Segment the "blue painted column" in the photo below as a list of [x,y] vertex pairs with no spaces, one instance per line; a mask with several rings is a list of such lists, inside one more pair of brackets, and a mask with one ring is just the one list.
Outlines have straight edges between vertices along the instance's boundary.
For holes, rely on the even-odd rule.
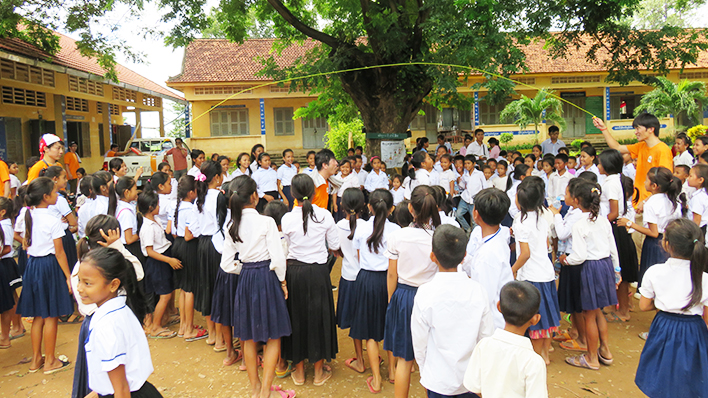
[[477,128],[480,124],[479,113],[479,92],[475,91],[474,94],[475,103],[474,104],[474,128],[473,130]]

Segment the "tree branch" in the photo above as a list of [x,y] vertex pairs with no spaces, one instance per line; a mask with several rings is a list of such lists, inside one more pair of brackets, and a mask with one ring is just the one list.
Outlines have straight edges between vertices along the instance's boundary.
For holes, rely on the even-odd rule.
[[411,43],[412,55],[414,58],[419,54],[421,49],[423,38],[423,33],[422,24],[428,19],[430,12],[429,10],[423,10],[423,0],[417,0],[418,10],[418,15],[415,24],[413,28],[413,34]]
[[305,35],[313,39],[328,45],[334,49],[340,46],[342,44],[337,39],[313,28],[305,24],[301,21],[279,0],[267,0],[270,5],[290,24],[296,29]]

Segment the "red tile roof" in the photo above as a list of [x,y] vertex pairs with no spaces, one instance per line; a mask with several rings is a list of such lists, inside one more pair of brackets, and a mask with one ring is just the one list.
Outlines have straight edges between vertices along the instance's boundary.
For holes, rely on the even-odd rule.
[[[0,39],[0,50],[12,53],[41,61],[50,63],[101,76],[105,76],[105,70],[99,66],[97,60],[93,57],[86,57],[82,56],[76,46],[76,42],[68,36],[55,32],[60,38],[59,42],[61,47],[59,51],[56,55],[52,56],[25,42],[18,39],[10,38],[4,38]],[[154,82],[129,69],[124,66],[117,64],[115,68],[120,82],[152,91],[174,99],[185,100],[182,96],[176,94]]]
[[[197,39],[187,46],[184,57],[182,74],[169,78],[168,84],[174,83],[268,81],[272,79],[255,75],[263,68],[258,58],[271,52],[275,39],[250,39],[240,45],[224,39]],[[589,62],[584,58],[590,45],[583,45],[577,50],[571,48],[566,58],[553,59],[544,48],[545,41],[536,41],[523,48],[526,55],[527,74],[585,72],[602,72],[606,71],[601,62],[609,58],[608,53],[601,51],[597,52],[598,62]],[[293,45],[284,50],[280,56],[276,57],[276,62],[281,66],[289,65],[316,45],[314,41],[308,40],[302,45]],[[687,65],[685,69],[700,68],[708,68],[708,52],[701,52],[696,65]]]

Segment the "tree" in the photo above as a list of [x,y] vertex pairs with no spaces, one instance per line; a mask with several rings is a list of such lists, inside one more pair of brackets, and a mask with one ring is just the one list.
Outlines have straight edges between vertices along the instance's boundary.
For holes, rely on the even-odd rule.
[[642,0],[639,5],[636,13],[632,19],[632,26],[638,29],[660,29],[667,25],[686,28],[690,27],[689,18],[693,16],[699,7],[705,4],[706,0]]
[[674,127],[675,131],[681,130],[685,127],[680,125],[682,118],[686,117],[691,126],[702,123],[703,117],[703,112],[708,104],[708,97],[706,97],[706,84],[701,81],[693,81],[683,80],[676,84],[663,77],[658,77],[653,85],[657,88],[642,97],[640,104],[635,110],[636,113],[646,111],[660,118],[672,115],[674,123]]
[[560,100],[555,97],[551,96],[547,90],[541,88],[533,99],[523,95],[519,99],[512,102],[503,109],[500,115],[501,121],[509,121],[520,126],[521,131],[529,125],[534,125],[535,138],[537,144],[539,131],[538,126],[545,119],[554,123],[563,129],[567,126],[565,120],[562,116],[562,104]]
[[334,124],[330,124],[330,129],[325,134],[325,146],[330,149],[335,153],[336,157],[341,159],[347,155],[347,151],[349,147],[348,140],[350,132],[353,139],[353,147],[360,146],[364,146],[366,138],[362,130],[362,123],[360,119],[355,119],[350,122],[335,122]]
[[186,124],[184,116],[186,109],[187,105],[181,104],[183,103],[173,102],[172,105],[172,113],[178,116],[170,122],[172,127],[167,134],[169,137],[178,138],[185,138],[185,130]]

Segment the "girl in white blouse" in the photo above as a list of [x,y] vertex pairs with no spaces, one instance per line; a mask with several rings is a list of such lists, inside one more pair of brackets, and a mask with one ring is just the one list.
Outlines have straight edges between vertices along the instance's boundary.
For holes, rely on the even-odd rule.
[[258,167],[252,176],[258,187],[258,194],[260,199],[257,208],[258,213],[262,213],[263,209],[267,203],[273,200],[281,199],[282,191],[277,182],[277,172],[271,166],[271,156],[267,153],[263,152],[258,157]]
[[201,166],[205,161],[205,153],[201,150],[197,149],[193,149],[190,154],[192,160],[193,166],[188,170],[187,175],[196,176],[200,172]]
[[418,185],[431,185],[431,172],[435,163],[426,151],[420,150],[411,156],[410,164],[413,168],[408,171],[408,175],[403,182],[403,187],[405,190],[404,195],[405,199],[410,199],[413,191]]
[[116,183],[111,186],[109,196],[109,205],[108,214],[117,218],[121,226],[121,242],[125,245],[128,250],[139,258],[144,259],[140,254],[140,248],[137,219],[135,202],[138,196],[137,185],[133,179],[129,177],[120,177]]
[[698,164],[692,167],[687,180],[688,185],[696,190],[689,200],[689,218],[693,220],[705,234],[708,223],[708,165],[702,164]]
[[231,174],[230,178],[232,180],[241,175],[250,175],[251,173],[249,169],[250,163],[250,154],[243,152],[238,155],[236,159],[237,167]]
[[655,265],[645,273],[643,283],[640,289],[641,296],[639,306],[642,311],[658,311],[653,321],[639,361],[635,382],[642,392],[651,397],[691,397],[708,396],[708,384],[705,379],[708,372],[708,358],[705,354],[708,346],[708,331],[705,320],[708,309],[708,275],[703,271],[708,258],[708,251],[705,246],[704,235],[694,223],[685,219],[676,219],[666,226],[663,243],[670,256],[666,263]]
[[597,165],[597,154],[595,149],[591,146],[587,146],[582,149],[580,154],[578,158],[580,165],[576,173],[576,176],[585,171],[590,171],[594,173],[597,177],[600,185],[604,182],[604,176],[600,172]]

